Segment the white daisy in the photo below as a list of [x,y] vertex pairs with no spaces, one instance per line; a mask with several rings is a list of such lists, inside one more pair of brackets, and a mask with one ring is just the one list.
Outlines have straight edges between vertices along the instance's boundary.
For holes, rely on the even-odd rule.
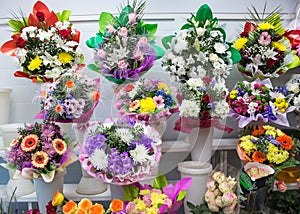
[[100,149],[96,149],[89,159],[93,165],[98,170],[103,170],[107,168],[108,162],[108,157],[105,153],[104,150]]
[[148,160],[150,156],[148,155],[148,151],[146,147],[144,145],[140,145],[138,144],[135,149],[130,151],[130,154],[132,158],[134,161],[135,162],[142,163]]
[[132,142],[134,138],[133,134],[131,133],[129,129],[125,128],[120,128],[116,129],[116,131],[117,135],[122,139],[120,140],[128,144]]
[[198,117],[200,110],[200,108],[195,101],[187,100],[183,100],[181,106],[179,108],[180,112],[179,114],[180,116],[191,117]]

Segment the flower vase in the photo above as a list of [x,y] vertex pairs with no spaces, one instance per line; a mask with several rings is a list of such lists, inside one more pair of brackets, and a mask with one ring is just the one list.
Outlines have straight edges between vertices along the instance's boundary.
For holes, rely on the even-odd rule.
[[0,125],[3,124],[7,124],[9,122],[10,104],[10,94],[12,93],[12,89],[7,88],[4,88],[0,89],[0,104],[1,108],[0,119]]
[[206,185],[208,178],[208,177],[212,170],[212,165],[209,163],[202,162],[196,161],[186,161],[178,164],[178,171],[180,171],[181,176],[181,180],[182,178],[191,177],[192,179],[192,184],[188,190],[186,190],[186,195],[184,205],[184,209],[186,214],[190,213],[189,209],[186,202],[188,201],[196,205],[201,205],[204,201],[204,196],[207,189]]
[[10,179],[9,180],[7,184],[7,189],[12,190],[13,190],[16,188],[17,188],[15,194],[16,197],[19,197],[33,193],[35,190],[34,186],[31,180],[30,179],[20,178],[14,178],[15,170],[9,169],[8,170]]
[[39,209],[41,213],[46,213],[46,206],[53,198],[53,196],[56,191],[60,191],[62,194],[63,192],[64,177],[66,173],[66,170],[62,170],[64,171],[56,172],[54,177],[52,181],[48,183],[44,181],[44,179],[43,178],[39,178],[33,179],[36,192],[37,200]]
[[194,128],[188,136],[188,140],[190,144],[191,153],[191,157],[192,161],[209,162],[211,158],[212,154],[212,146],[213,138],[214,128],[210,127],[211,128]]
[[112,200],[115,199],[123,199],[124,197],[124,190],[123,185],[117,185],[112,183],[108,184],[110,185],[111,198]]
[[162,137],[166,129],[167,123],[167,121],[165,117],[164,118],[156,119],[158,120],[153,120],[149,121],[149,125],[156,129],[156,130],[159,134]]
[[244,195],[244,196],[246,199],[246,205],[244,209],[249,212],[252,213],[264,213],[265,205],[265,199],[268,191],[270,187],[269,186],[265,186],[261,188],[260,188],[257,190]]

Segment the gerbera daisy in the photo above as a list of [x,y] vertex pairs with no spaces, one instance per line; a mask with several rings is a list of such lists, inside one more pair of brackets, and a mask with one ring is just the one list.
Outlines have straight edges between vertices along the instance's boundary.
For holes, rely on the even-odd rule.
[[38,136],[34,134],[31,134],[27,136],[22,140],[21,144],[21,148],[23,151],[28,152],[32,151],[37,148],[36,147],[39,139],[39,137]]
[[43,168],[47,165],[49,158],[47,153],[43,151],[39,151],[35,153],[32,156],[32,165],[37,168]]
[[12,147],[16,145],[22,137],[22,135],[20,135],[20,136],[12,140],[11,144],[10,142],[10,147]]
[[254,162],[263,163],[266,159],[265,153],[264,155],[263,153],[259,151],[255,151],[252,156],[252,158]]
[[279,142],[283,149],[289,150],[292,149],[293,145],[294,145],[294,141],[293,140],[290,136],[284,135],[278,137],[275,139]]
[[57,138],[58,139],[54,139],[52,142],[53,146],[55,150],[59,155],[63,155],[66,151],[67,150],[67,146],[66,142],[62,140]]

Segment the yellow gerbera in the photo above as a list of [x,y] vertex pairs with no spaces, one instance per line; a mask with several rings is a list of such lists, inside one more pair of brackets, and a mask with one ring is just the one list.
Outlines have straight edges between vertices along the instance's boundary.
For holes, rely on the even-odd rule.
[[32,59],[27,67],[30,71],[32,71],[36,69],[39,69],[42,64],[43,61],[42,60],[39,56],[37,56],[33,59]]
[[154,101],[151,97],[146,97],[145,99],[141,99],[140,102],[140,109],[142,113],[153,113],[155,111],[156,107],[156,105]]
[[257,28],[261,30],[266,31],[264,30],[274,29],[274,26],[272,24],[265,22],[264,23],[260,23]]
[[240,49],[244,48],[245,45],[248,41],[248,39],[244,37],[237,39],[234,44],[234,47],[238,50],[242,50]]
[[279,50],[280,51],[287,51],[287,49],[285,45],[279,42],[272,42],[272,47],[273,47]]
[[74,59],[74,57],[68,53],[64,52],[62,52],[58,54],[58,60],[64,65],[68,63],[71,63]]

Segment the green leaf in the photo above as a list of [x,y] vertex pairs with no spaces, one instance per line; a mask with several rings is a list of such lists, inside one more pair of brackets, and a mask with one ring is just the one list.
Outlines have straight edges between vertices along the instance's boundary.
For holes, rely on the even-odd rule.
[[164,56],[165,52],[162,48],[156,45],[152,44],[152,46],[155,50],[157,55],[156,54],[156,59],[159,59]]
[[15,32],[15,33],[19,33],[24,26],[26,26],[25,23],[19,20],[10,20],[9,19],[8,24]]
[[184,199],[186,195],[186,191],[185,190],[181,190],[179,194],[178,195],[176,200],[179,201],[183,200]]
[[161,176],[157,176],[154,181],[153,183],[153,187],[159,189],[163,189],[166,185],[167,187],[168,183],[166,179],[166,176],[164,175],[159,175]]
[[101,70],[101,68],[94,64],[90,64],[86,67],[89,69],[93,71],[100,72]]
[[129,21],[128,15],[129,13],[133,13],[134,11],[134,9],[129,5],[127,5],[127,6],[123,8],[122,12],[121,12],[119,17],[118,18],[119,23],[123,26],[125,26]]
[[242,58],[241,59],[241,55],[239,51],[232,47],[230,47],[229,50],[231,53],[231,58],[233,62],[233,64],[235,64],[239,62]]
[[170,49],[169,43],[170,43],[173,37],[176,37],[174,35],[171,35],[167,36],[162,39],[162,43],[163,45],[166,49]]
[[274,26],[274,30],[275,30],[277,34],[282,35],[284,34],[285,30],[282,26],[280,15],[277,13],[275,13],[273,14],[266,19],[266,23],[267,22],[273,25]]
[[184,24],[181,28],[181,30],[183,30],[188,29],[192,27],[189,23]]
[[123,200],[128,201],[132,201],[138,196],[139,190],[138,188],[130,185],[125,185],[124,187],[123,185],[124,192],[124,196]]
[[99,33],[100,31],[103,35],[106,29],[107,25],[111,24],[112,25],[116,25],[117,23],[117,21],[115,17],[110,13],[106,12],[102,12],[100,15],[99,22]]
[[60,13],[56,13],[57,16],[59,21],[69,21],[69,18],[71,14],[71,10],[65,10]]
[[148,34],[153,35],[155,34],[157,30],[157,26],[159,25],[155,24],[147,24],[143,23],[142,27],[145,28],[148,33]]
[[119,85],[124,83],[126,81],[122,79],[117,79],[113,77],[109,76],[103,75],[106,79],[116,84],[120,84]]
[[96,48],[102,43],[103,39],[102,34],[100,33],[96,33],[98,34],[94,37],[91,37],[90,39],[86,41],[86,45],[90,48]]
[[207,20],[211,20],[213,17],[212,11],[211,11],[210,7],[206,4],[205,4],[201,6],[198,10],[196,14],[196,20],[199,21],[203,21],[203,22]]
[[226,39],[226,33],[224,29],[222,28],[216,28],[216,30],[219,30],[222,34],[224,38],[224,42]]

